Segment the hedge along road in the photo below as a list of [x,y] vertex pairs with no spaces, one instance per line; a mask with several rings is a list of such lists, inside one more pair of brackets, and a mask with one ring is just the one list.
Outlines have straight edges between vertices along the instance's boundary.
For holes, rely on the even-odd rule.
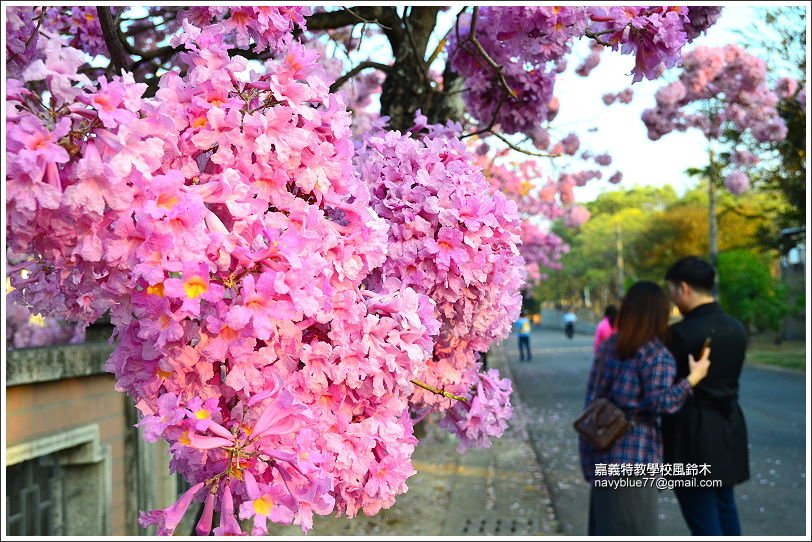
[[[740,383],[740,399],[748,427],[751,479],[735,488],[743,535],[799,536],[805,534],[806,484],[805,450],[806,440],[805,375],[798,373],[760,368],[745,363]],[[588,372],[592,359],[592,336],[577,333],[572,340],[565,338],[563,330],[535,329],[531,338],[533,362],[520,364],[517,339],[514,334],[503,344],[513,372],[515,390],[527,410],[527,418],[531,441],[544,471],[562,534],[585,535],[587,531],[589,485],[581,477],[576,435],[571,424],[582,410]],[[661,491],[659,535],[690,535],[672,491]]]

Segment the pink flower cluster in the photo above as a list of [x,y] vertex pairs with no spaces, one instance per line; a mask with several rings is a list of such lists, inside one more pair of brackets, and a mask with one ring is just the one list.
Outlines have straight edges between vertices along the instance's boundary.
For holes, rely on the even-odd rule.
[[489,447],[492,439],[501,436],[507,427],[507,421],[512,415],[512,408],[509,401],[512,388],[511,382],[508,378],[501,379],[497,370],[491,369],[484,373],[478,373],[474,395],[468,401],[455,403],[449,410],[447,415],[439,424],[459,437],[457,452],[464,452],[471,447]]
[[775,91],[780,99],[787,99],[793,97],[799,89],[798,83],[795,79],[787,77],[783,77],[778,79],[775,85]]
[[[487,179],[493,188],[503,193],[517,204],[522,221],[520,235],[521,239],[520,252],[526,263],[528,275],[527,280],[528,284],[538,282],[546,277],[542,269],[561,269],[560,258],[569,251],[569,246],[558,236],[549,230],[549,224],[556,219],[573,214],[570,210],[574,200],[573,189],[575,185],[582,185],[592,178],[600,177],[600,171],[586,171],[562,175],[560,183],[550,181],[540,186],[537,181],[545,176],[537,161],[529,160],[505,165],[480,156],[476,162],[482,167]],[[542,219],[549,223],[546,227],[541,226],[538,219]],[[577,219],[579,211],[574,211]],[[577,225],[570,220],[569,224]]]
[[610,44],[613,50],[620,48],[622,54],[635,53],[635,66],[631,71],[634,83],[644,78],[655,79],[667,68],[673,67],[680,59],[681,48],[688,42],[685,28],[690,22],[688,15],[688,8],[683,6],[657,7],[635,6],[615,6],[606,8],[599,7],[589,8],[590,30],[600,36],[601,40]]
[[536,283],[546,278],[546,274],[541,272],[541,268],[552,269],[561,269],[560,258],[569,251],[569,246],[557,235],[546,229],[532,223],[528,220],[524,220],[521,225],[521,239],[520,252],[528,267],[528,282]]
[[[93,6],[73,6],[69,7],[43,7],[44,15],[42,29],[47,32],[68,37],[68,45],[75,48],[80,49],[92,56],[107,54],[107,48],[103,36],[101,26],[98,19],[97,8]],[[114,14],[120,8],[112,8]]]
[[454,69],[465,78],[467,91],[464,96],[468,110],[481,124],[488,124],[493,117],[505,133],[525,132],[540,124],[547,117],[547,107],[553,95],[556,67],[548,67],[548,62],[556,62],[569,52],[572,38],[583,35],[587,21],[585,9],[558,6],[522,7],[484,6],[478,12],[476,37],[487,53],[502,69],[507,83],[516,96],[507,99],[497,112],[499,97],[504,92],[494,71],[466,39],[470,32],[470,18],[461,22],[458,41],[456,32],[452,32],[449,41],[450,61]]
[[[768,88],[766,81],[766,66],[763,60],[748,53],[740,46],[731,44],[721,48],[699,47],[685,55],[683,66],[678,80],[660,89],[657,93],[657,107],[644,111],[642,118],[648,130],[649,138],[655,140],[672,131],[699,127],[708,138],[718,138],[727,126],[739,132],[749,131],[759,142],[782,140],[786,135],[787,128],[777,111],[778,96]],[[712,111],[706,111],[702,104],[716,103]]]
[[602,100],[605,105],[611,105],[617,101],[619,103],[628,104],[632,102],[633,96],[633,89],[627,88],[622,91],[618,93],[607,93],[602,96]]
[[[222,512],[217,535],[239,532],[235,516],[254,519],[254,534],[265,532],[266,519],[311,526],[313,513],[374,514],[406,489],[405,479],[414,473],[410,460],[415,442],[407,406],[412,384],[432,354],[431,334],[438,330],[431,303],[406,286],[364,291],[360,283],[386,256],[386,224],[370,209],[369,193],[353,168],[348,115],[340,99],[330,93],[311,53],[294,45],[283,59],[269,63],[263,76],[249,71],[244,58],[229,58],[217,26],[201,32],[187,24],[189,74],[166,73],[154,101],[141,99],[144,88],[127,75],[93,84],[77,72],[82,55],[54,38],[40,42],[43,58],[24,69],[25,82],[43,82],[54,98],[47,106],[19,81],[7,86],[9,247],[18,265],[29,275],[14,274],[15,295],[49,314],[91,321],[110,308],[119,343],[107,366],[116,375],[119,388],[134,397],[147,435],[171,442],[172,466],[199,488],[196,496]],[[177,507],[143,514],[143,524],[158,524],[163,535],[172,533]]]
[[721,15],[723,6],[687,6],[689,22],[684,26],[688,42],[691,42],[704,33],[706,33],[708,28],[716,23]]
[[37,29],[42,17],[42,12],[40,8],[33,8],[26,6],[9,6],[5,8],[7,75],[10,79],[19,77],[23,70],[37,54],[37,43],[39,34]]
[[[238,519],[252,520],[252,535],[266,534],[268,521],[311,527],[313,514],[375,514],[406,490],[415,443],[410,407],[450,408],[450,399],[414,387],[417,380],[462,396],[453,426],[467,444],[482,445],[503,431],[509,413],[509,386],[492,375],[479,376],[476,354],[507,334],[519,311],[523,268],[515,204],[493,192],[452,128],[433,127],[420,139],[380,131],[369,136],[355,166],[349,114],[342,98],[331,93],[317,53],[294,43],[257,73],[242,56],[229,56],[228,48],[250,38],[261,48],[287,45],[290,29],[302,12],[262,7],[245,26],[243,8],[215,8],[217,13],[194,12],[183,24],[181,61],[189,70],[164,73],[154,99],[128,74],[92,81],[80,72],[86,57],[56,34],[39,38],[37,54],[23,60],[20,79],[7,79],[7,235],[14,291],[9,296],[50,316],[88,322],[110,311],[118,346],[106,365],[141,412],[145,436],[170,442],[171,467],[194,484],[172,507],[142,513],[141,525],[157,525],[159,534],[171,535],[193,500],[205,501],[198,534],[243,534]],[[20,18],[18,38],[32,26]]]
[[[661,7],[631,6],[596,7],[575,7],[553,6],[528,7],[484,6],[477,13],[475,37],[490,60],[498,66],[499,73],[470,40],[471,16],[462,20],[458,29],[449,35],[450,65],[465,78],[467,91],[463,96],[469,112],[480,124],[491,125],[492,121],[505,133],[531,132],[547,118],[547,105],[552,97],[556,74],[566,69],[565,55],[570,52],[572,39],[589,34],[594,40],[591,53],[575,71],[585,77],[599,64],[599,47],[608,46],[625,54],[635,54],[635,67],[631,70],[634,82],[658,77],[665,69],[673,67],[680,59],[681,48],[688,42],[689,8],[681,6]],[[716,21],[713,10],[696,10],[697,23],[690,30],[691,34],[703,31]],[[504,82],[510,87],[512,96],[505,96]]]
[[243,6],[239,7],[213,6],[194,6],[181,11],[181,18],[199,28],[204,28],[214,23],[221,24],[220,31],[224,33],[224,41],[246,49],[253,41],[256,53],[267,50],[282,51],[290,43],[294,26],[305,29],[305,17],[311,13],[311,8],[306,6]]
[[7,299],[5,320],[6,324],[6,349],[15,349],[48,346],[62,344],[78,344],[84,342],[86,324],[65,322],[51,317],[44,317],[39,314],[33,314],[29,309],[10,300]]
[[[366,137],[357,159],[361,176],[369,186],[374,210],[390,224],[387,259],[379,269],[373,271],[367,281],[370,290],[395,287],[410,287],[434,301],[434,313],[440,324],[432,356],[417,379],[435,388],[464,398],[477,380],[477,352],[487,351],[492,343],[507,336],[520,310],[523,261],[519,253],[519,225],[516,204],[489,188],[481,170],[472,164],[472,158],[452,127],[430,126],[424,135],[425,117],[418,116],[417,124],[411,131],[416,137],[396,132],[374,132]],[[411,401],[415,406],[446,410],[454,400],[417,388]]]
[[564,223],[567,227],[574,228],[578,228],[582,225],[589,219],[590,215],[589,211],[585,208],[581,206],[572,206],[566,210],[564,217]]
[[735,195],[740,195],[748,190],[750,184],[748,175],[739,169],[729,174],[725,179],[724,184],[728,191]]
[[600,64],[601,54],[604,48],[601,44],[594,42],[590,45],[590,53],[576,69],[575,72],[578,76],[584,77],[588,77],[592,71]]
[[745,150],[737,150],[732,154],[731,159],[732,163],[738,166],[745,167],[749,167],[757,165],[760,161],[760,160],[756,155],[749,151]]

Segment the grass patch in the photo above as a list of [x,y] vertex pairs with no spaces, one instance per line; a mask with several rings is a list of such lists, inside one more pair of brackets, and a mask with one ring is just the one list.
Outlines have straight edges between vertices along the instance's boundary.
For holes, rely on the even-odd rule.
[[793,370],[801,372],[805,372],[806,364],[806,357],[804,352],[779,352],[757,351],[752,351],[747,353],[746,360],[748,363],[752,363],[775,366]]
[[805,372],[806,368],[806,346],[804,341],[785,341],[777,345],[771,340],[771,337],[756,336],[751,338],[751,342],[746,355],[746,361],[753,363],[767,365],[784,368],[801,372]]

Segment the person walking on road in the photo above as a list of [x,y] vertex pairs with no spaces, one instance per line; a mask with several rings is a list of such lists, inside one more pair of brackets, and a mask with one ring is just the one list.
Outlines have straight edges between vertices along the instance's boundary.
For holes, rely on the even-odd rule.
[[608,305],[605,309],[604,316],[599,323],[596,328],[593,346],[593,352],[597,352],[599,345],[616,331],[615,325],[615,321],[617,313],[617,307],[614,305]]
[[666,343],[676,359],[677,379],[688,373],[690,356],[699,352],[705,340],[710,339],[715,352],[713,365],[708,375],[696,389],[694,394],[680,411],[663,418],[663,430],[665,461],[671,463],[709,465],[709,473],[697,477],[720,482],[722,487],[674,487],[682,514],[693,535],[713,535],[734,536],[742,534],[734,496],[734,486],[749,479],[748,439],[744,416],[738,402],[739,380],[745,356],[747,341],[746,331],[741,322],[725,313],[711,294],[716,272],[709,263],[694,255],[677,261],[665,274],[671,299],[684,317],[672,326]]
[[577,320],[577,315],[571,310],[573,309],[568,309],[566,313],[562,316],[565,324],[565,334],[567,338],[572,339],[574,334],[574,327]]
[[520,357],[520,362],[528,361],[529,363],[532,359],[532,356],[530,346],[531,324],[526,312],[522,311],[520,318],[517,320],[516,325],[518,329],[518,338]]
[[631,426],[605,450],[595,449],[579,434],[579,449],[583,476],[591,485],[588,532],[589,536],[652,536],[657,534],[658,511],[657,488],[650,484],[637,484],[629,472],[617,472],[609,466],[662,464],[663,458],[661,437],[657,422],[657,415],[676,412],[693,393],[693,389],[708,372],[710,349],[705,351],[703,357],[696,361],[689,355],[690,374],[675,383],[676,363],[664,343],[668,325],[669,301],[663,289],[653,281],[639,281],[630,288],[624,297],[617,318],[617,332],[603,342],[595,356],[589,376],[585,406],[598,398],[606,398],[625,412]]

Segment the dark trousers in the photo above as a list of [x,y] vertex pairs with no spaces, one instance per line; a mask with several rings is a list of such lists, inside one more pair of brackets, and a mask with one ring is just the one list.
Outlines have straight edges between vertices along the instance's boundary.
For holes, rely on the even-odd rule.
[[590,498],[588,525],[588,536],[656,536],[658,532],[658,490],[653,487],[641,487],[609,488],[591,487]]
[[530,347],[530,337],[521,335],[518,337],[519,343],[520,361],[525,361],[525,350],[526,352],[526,358],[529,362],[532,358]]
[[720,488],[675,488],[674,491],[680,506],[684,518],[693,536],[741,536],[741,530],[732,486]]
[[567,322],[565,325],[565,333],[566,337],[572,339],[574,334],[574,324],[571,322]]

